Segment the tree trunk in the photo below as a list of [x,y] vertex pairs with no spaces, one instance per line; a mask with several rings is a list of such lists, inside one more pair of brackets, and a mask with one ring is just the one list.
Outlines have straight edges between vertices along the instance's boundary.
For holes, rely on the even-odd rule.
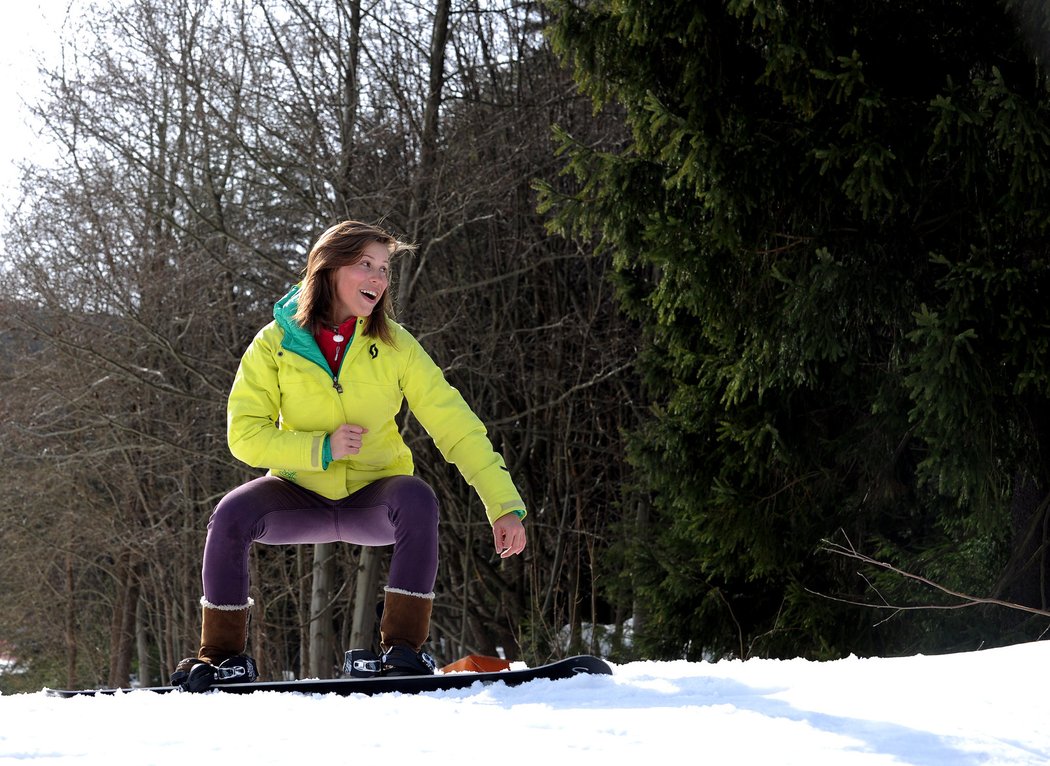
[[[634,589],[633,606],[632,631],[636,636],[647,628],[647,609],[646,602],[638,595],[638,590]],[[649,504],[640,499],[637,504],[635,518],[635,526],[640,536],[648,534],[650,519]],[[645,539],[643,536],[638,539]]]
[[332,673],[332,665],[334,654],[334,633],[331,608],[335,562],[333,542],[314,545],[314,560],[312,572],[312,585],[310,616],[309,672],[312,677],[330,677]]
[[[440,107],[444,82],[445,51],[447,43],[450,0],[439,0],[436,4],[430,51],[428,91],[424,111],[422,134],[420,138],[420,162],[414,185],[409,218],[411,240],[416,243],[425,227],[436,157]],[[425,251],[419,253],[402,255],[398,286],[398,307],[408,305],[417,278],[425,261]]]
[[65,625],[65,640],[67,667],[67,688],[77,688],[77,630],[74,570],[72,556],[67,554],[66,561],[66,602]]
[[378,587],[381,558],[379,550],[373,547],[363,547],[358,567],[354,598],[352,623],[349,648],[374,648],[374,638],[376,614],[375,607],[376,592]]
[[110,663],[109,686],[114,687],[123,687],[127,685],[130,677],[132,648],[134,634],[135,616],[139,594],[139,587],[132,567],[125,560],[118,571],[117,596],[111,625]]
[[150,640],[147,629],[148,625],[147,605],[144,599],[138,597],[137,602],[135,629],[136,648],[138,667],[138,682],[143,686],[153,686],[152,664],[150,660]]
[[352,175],[355,146],[355,136],[360,102],[358,70],[361,46],[360,30],[361,24],[361,0],[352,0],[348,5],[349,17],[346,58],[342,74],[342,96],[343,100],[339,124],[340,141],[338,166],[333,185],[336,193],[336,205],[340,215],[349,216],[352,210]]
[[1019,472],[1015,475],[1014,489],[1010,507],[1011,521],[1011,555],[1001,575],[994,592],[997,597],[1026,606],[1043,609],[1047,609],[1047,556],[1050,494],[1044,489],[1042,484],[1026,474]]

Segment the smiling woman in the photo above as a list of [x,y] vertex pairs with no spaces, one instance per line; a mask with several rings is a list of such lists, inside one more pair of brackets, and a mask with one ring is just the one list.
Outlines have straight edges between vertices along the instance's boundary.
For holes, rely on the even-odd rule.
[[219,674],[251,682],[257,675],[254,659],[246,655],[249,596],[249,551],[254,542],[270,545],[345,542],[368,546],[393,546],[380,629],[381,666],[385,675],[433,674],[435,662],[421,649],[429,636],[438,561],[439,500],[431,487],[415,475],[413,458],[395,419],[405,401],[448,462],[455,464],[481,498],[491,525],[495,550],[503,558],[521,553],[526,544],[525,505],[508,472],[504,458],[494,451],[483,424],[415,338],[389,317],[390,258],[411,247],[380,228],[356,221],[345,221],[325,230],[309,252],[304,279],[275,304],[273,321],[257,334],[242,358],[228,401],[228,444],[235,458],[269,472],[231,491],[216,506],[209,523],[203,563],[202,634],[198,655],[179,662],[170,681],[194,692],[208,688]]
[[374,308],[383,296],[389,284],[390,258],[391,254],[388,247],[378,242],[373,242],[364,247],[359,261],[339,268],[335,275],[335,300],[333,308],[336,324],[340,324],[355,316],[365,317],[370,316]]

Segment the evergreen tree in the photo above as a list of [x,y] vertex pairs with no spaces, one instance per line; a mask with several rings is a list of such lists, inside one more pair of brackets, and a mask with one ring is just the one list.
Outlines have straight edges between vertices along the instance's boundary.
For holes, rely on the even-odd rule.
[[[1024,636],[1046,625],[1012,625],[1003,613],[908,612],[884,623],[885,614],[832,599],[918,598],[895,580],[861,579],[850,562],[820,552],[822,540],[842,535],[871,553],[968,592],[1046,601],[1046,591],[1021,587],[1043,576],[1048,397],[1050,92],[1040,61],[1047,27],[1041,3],[973,3],[962,0],[643,2],[554,0],[553,44],[598,107],[621,109],[632,137],[618,152],[597,152],[561,133],[567,171],[578,183],[570,196],[545,188],[543,204],[562,233],[594,238],[614,258],[622,307],[648,334],[638,362],[646,375],[653,417],[634,437],[632,459],[653,500],[652,521],[629,556],[632,585],[651,611],[640,644],[651,655],[698,657],[724,654],[817,657],[970,647]],[[1011,494],[1023,486],[1034,501],[1011,505]]]

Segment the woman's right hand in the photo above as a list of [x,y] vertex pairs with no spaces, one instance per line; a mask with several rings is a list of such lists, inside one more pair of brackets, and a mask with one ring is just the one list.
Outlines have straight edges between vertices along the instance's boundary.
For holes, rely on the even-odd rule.
[[362,445],[363,435],[369,430],[361,426],[352,424],[343,424],[330,434],[330,447],[333,460],[338,460],[349,455],[355,455],[359,453]]

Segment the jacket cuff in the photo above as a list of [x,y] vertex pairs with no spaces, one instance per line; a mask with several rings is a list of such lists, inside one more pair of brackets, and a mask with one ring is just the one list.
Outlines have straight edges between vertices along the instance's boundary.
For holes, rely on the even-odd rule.
[[519,500],[514,502],[505,503],[500,507],[487,509],[487,514],[490,524],[494,524],[499,518],[512,513],[517,516],[518,520],[524,519],[527,513],[524,507],[524,503]]
[[324,438],[322,449],[322,470],[326,470],[333,461],[333,459],[330,442],[330,435],[326,434]]

